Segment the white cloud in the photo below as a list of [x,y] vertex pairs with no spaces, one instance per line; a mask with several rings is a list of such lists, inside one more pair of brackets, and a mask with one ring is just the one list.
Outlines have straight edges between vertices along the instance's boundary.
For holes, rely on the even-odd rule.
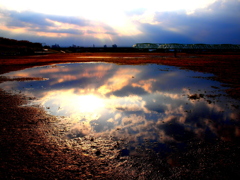
[[131,46],[137,42],[190,43],[240,43],[240,37],[239,33],[240,27],[239,21],[240,15],[239,10],[240,4],[240,0],[205,0],[201,1],[191,0],[184,0],[180,1],[172,0],[164,1],[160,0],[138,1],[124,1],[119,2],[109,1],[82,1],[70,0],[64,3],[55,0],[49,1],[44,0],[40,2],[8,0],[0,3],[0,30],[3,37],[20,39],[20,37],[31,41],[43,40],[46,42],[54,41],[56,43],[67,45],[77,42],[81,45],[87,46],[86,42],[91,42],[88,44],[117,44],[121,46],[126,45]]

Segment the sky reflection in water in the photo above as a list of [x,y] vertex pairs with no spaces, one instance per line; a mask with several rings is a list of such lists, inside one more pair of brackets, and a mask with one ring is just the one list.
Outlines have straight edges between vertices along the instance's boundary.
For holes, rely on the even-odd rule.
[[[240,133],[238,124],[239,116],[238,110],[232,107],[234,103],[239,105],[239,102],[235,101],[226,97],[219,82],[195,77],[208,77],[212,75],[189,71],[181,70],[175,67],[165,66],[153,64],[149,65],[120,65],[105,63],[78,63],[74,64],[60,64],[52,66],[38,67],[5,74],[7,76],[36,77],[50,78],[46,81],[5,82],[1,84],[0,87],[7,90],[14,89],[20,90],[26,94],[38,97],[36,103],[40,103],[48,112],[59,117],[61,123],[69,126],[68,138],[82,137],[86,135],[102,136],[106,135],[127,140],[133,150],[136,145],[147,146],[145,141],[153,142],[158,146],[168,143],[182,143],[193,138],[199,138],[207,140],[219,138],[226,140],[233,140],[239,137]],[[203,94],[205,97],[198,99],[189,99],[188,95],[192,94]],[[220,95],[215,97],[211,95]]]

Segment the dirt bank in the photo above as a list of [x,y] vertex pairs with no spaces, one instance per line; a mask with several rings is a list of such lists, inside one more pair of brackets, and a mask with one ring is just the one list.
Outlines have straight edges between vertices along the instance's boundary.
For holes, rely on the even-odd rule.
[[94,159],[94,157],[85,156],[79,148],[74,147],[64,139],[61,138],[60,130],[52,124],[57,120],[53,117],[46,114],[41,108],[21,106],[32,98],[27,98],[21,95],[12,95],[2,91],[0,91],[0,130],[1,128],[0,137],[1,135],[0,144],[0,178],[3,179],[107,179],[109,172],[108,166],[102,161]]

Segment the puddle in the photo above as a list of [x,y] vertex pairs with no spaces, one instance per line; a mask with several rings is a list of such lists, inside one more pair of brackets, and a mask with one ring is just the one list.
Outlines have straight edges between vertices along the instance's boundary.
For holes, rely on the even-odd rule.
[[[8,77],[14,77],[16,81],[13,80],[0,84],[0,88],[9,91],[20,92],[37,99],[32,100],[32,104],[39,104],[46,109],[47,112],[59,118],[58,126],[65,130],[65,138],[78,140],[82,138],[88,138],[90,143],[94,143],[94,139],[105,137],[110,137],[115,144],[121,146],[121,156],[127,156],[138,153],[142,150],[150,149],[154,151],[163,153],[171,150],[169,144],[173,147],[180,149],[184,147],[185,143],[195,138],[210,141],[218,139],[233,141],[240,136],[239,123],[239,102],[232,99],[226,96],[220,83],[209,79],[213,75],[196,72],[182,70],[176,67],[166,66],[153,64],[143,65],[119,65],[107,63],[72,63],[70,64],[58,64],[51,66],[37,67],[9,73],[2,75]],[[26,77],[37,77],[44,80],[28,81]],[[17,81],[18,78],[22,79],[26,78],[26,81]],[[94,153],[99,156],[99,150]]]

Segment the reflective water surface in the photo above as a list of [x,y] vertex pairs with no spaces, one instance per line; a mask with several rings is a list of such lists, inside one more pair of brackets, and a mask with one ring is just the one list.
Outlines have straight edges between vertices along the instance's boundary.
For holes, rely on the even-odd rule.
[[0,83],[0,87],[6,90],[21,91],[27,95],[36,97],[32,104],[40,104],[51,114],[59,118],[59,124],[67,129],[66,137],[70,139],[80,137],[91,136],[95,137],[106,136],[116,140],[125,140],[126,150],[123,155],[128,155],[134,152],[138,148],[148,148],[158,151],[168,150],[166,145],[171,144],[178,145],[178,148],[184,147],[184,143],[195,138],[213,141],[217,139],[230,140],[234,140],[240,136],[240,132],[238,120],[240,116],[239,112],[239,102],[232,99],[226,96],[220,83],[209,79],[213,75],[184,70],[174,67],[153,64],[143,65],[119,65],[107,63],[71,63],[69,64],[59,64],[51,66],[37,67],[4,74],[4,76],[13,77],[41,77],[46,79],[34,81],[15,81]]

